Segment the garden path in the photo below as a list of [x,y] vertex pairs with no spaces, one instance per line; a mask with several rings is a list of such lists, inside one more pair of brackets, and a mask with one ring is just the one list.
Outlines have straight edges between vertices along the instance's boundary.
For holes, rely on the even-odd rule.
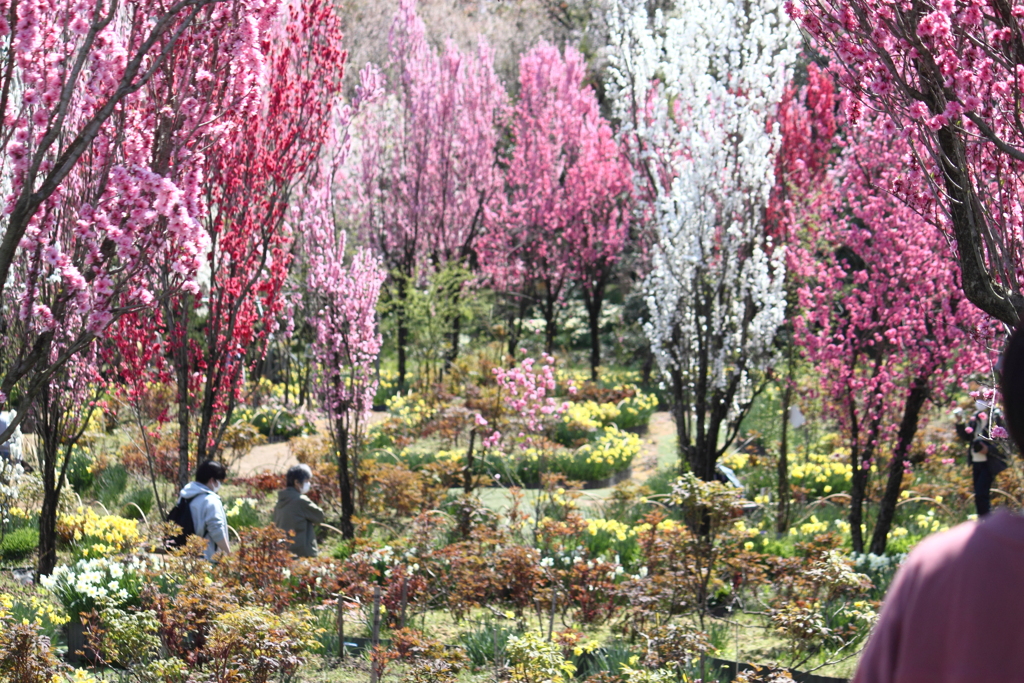
[[641,453],[634,461],[631,480],[635,483],[642,484],[660,469],[674,461],[676,457],[675,448],[675,426],[671,414],[667,411],[659,411],[652,415],[649,424],[648,430],[642,437]]
[[[242,457],[235,466],[235,470],[238,476],[247,477],[263,472],[284,473],[290,467],[299,462],[289,453],[287,440],[279,442],[266,444],[253,448],[247,455]],[[371,425],[386,419],[388,413],[382,412],[371,412],[368,423]],[[322,430],[326,431],[323,425],[317,425]]]

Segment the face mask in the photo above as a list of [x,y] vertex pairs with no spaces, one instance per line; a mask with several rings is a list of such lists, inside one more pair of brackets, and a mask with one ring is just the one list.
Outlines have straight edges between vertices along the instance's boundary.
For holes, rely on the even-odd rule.
[[214,493],[217,493],[221,487],[221,483],[219,481],[215,481],[211,489]]
[[308,493],[311,487],[311,481],[307,481],[301,484],[300,493],[304,495],[304,494]]

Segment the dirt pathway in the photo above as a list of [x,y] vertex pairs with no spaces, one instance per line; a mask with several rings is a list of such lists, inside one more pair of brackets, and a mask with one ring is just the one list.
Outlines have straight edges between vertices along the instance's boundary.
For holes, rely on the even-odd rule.
[[643,435],[642,440],[641,452],[634,461],[631,480],[635,483],[642,483],[659,470],[659,462],[663,456],[667,441],[672,439],[675,435],[675,425],[670,413],[665,410],[652,414],[647,433]]
[[[237,476],[247,477],[263,472],[269,472],[283,474],[292,466],[299,463],[289,452],[287,441],[258,446],[254,448],[236,464],[234,469]],[[388,414],[383,412],[374,412],[370,414],[369,424],[375,424],[387,418]],[[326,435],[326,427],[318,423],[318,429]]]

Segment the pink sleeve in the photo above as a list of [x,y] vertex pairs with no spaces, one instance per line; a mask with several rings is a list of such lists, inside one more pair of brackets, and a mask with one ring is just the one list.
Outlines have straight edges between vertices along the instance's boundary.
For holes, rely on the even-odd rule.
[[906,613],[905,609],[917,583],[914,579],[917,573],[915,559],[913,555],[898,571],[884,599],[878,620],[870,636],[866,647],[862,655],[852,683],[890,683],[895,680]]

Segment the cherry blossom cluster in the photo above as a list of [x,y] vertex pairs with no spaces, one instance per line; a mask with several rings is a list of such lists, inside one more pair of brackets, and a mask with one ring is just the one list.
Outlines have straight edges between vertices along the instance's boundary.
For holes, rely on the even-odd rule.
[[364,241],[384,258],[386,266],[410,278],[418,270],[467,259],[477,239],[500,206],[503,180],[497,162],[499,134],[498,124],[506,115],[508,95],[494,71],[492,50],[482,37],[475,52],[466,54],[450,40],[441,52],[430,45],[414,0],[403,0],[390,32],[388,63],[378,72],[386,75],[387,97],[365,108],[353,120],[352,154],[342,173],[342,190],[356,212]]
[[[524,447],[530,442],[530,437],[543,432],[547,426],[569,409],[569,402],[557,398],[555,394],[558,387],[555,371],[555,358],[544,354],[539,365],[534,358],[525,358],[518,364],[508,369],[497,367],[492,370],[499,388],[501,399],[513,418],[509,423],[514,425],[521,431],[510,435],[521,439]],[[485,447],[492,448],[500,442],[503,436],[496,428],[484,441]],[[487,421],[481,416],[477,416],[477,426],[487,426]],[[570,394],[576,394],[575,385],[570,381],[567,389]]]
[[[309,254],[308,288],[315,295],[317,304],[312,317],[315,337],[311,350],[317,361],[316,387],[321,394],[321,403],[331,420],[347,414],[360,415],[370,409],[376,389],[375,365],[381,348],[381,336],[377,328],[376,306],[386,274],[379,260],[369,250],[362,248],[356,251],[349,264],[344,264],[345,232],[336,230],[328,210],[310,212],[306,226],[310,239],[306,242]],[[326,198],[321,198],[322,206],[327,206]]]

